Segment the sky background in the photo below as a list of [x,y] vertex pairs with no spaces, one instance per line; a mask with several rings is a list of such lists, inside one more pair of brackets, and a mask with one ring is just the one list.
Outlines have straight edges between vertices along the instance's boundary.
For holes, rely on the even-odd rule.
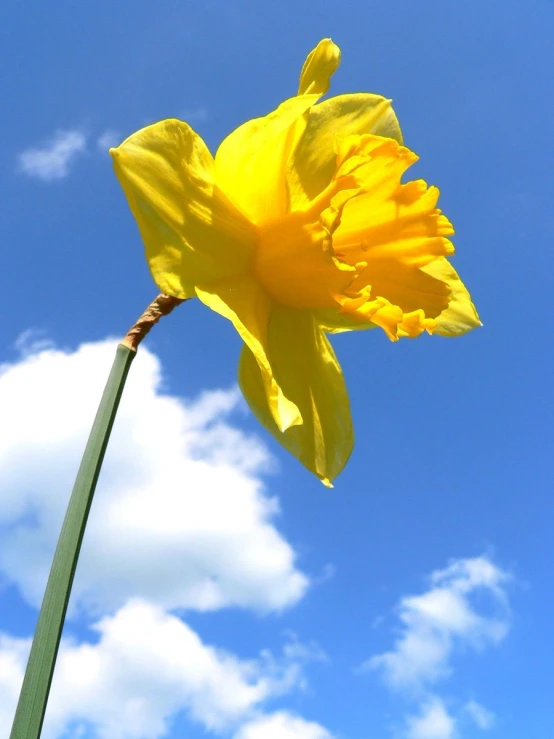
[[235,387],[240,340],[229,323],[192,300],[159,324],[140,350],[131,372],[88,526],[43,739],[477,739],[546,739],[554,734],[553,673],[552,425],[552,172],[554,3],[550,0],[392,0],[373,2],[294,0],[112,1],[8,0],[1,7],[0,230],[2,241],[0,340],[0,737],[8,734],[37,611],[71,485],[113,354],[114,345],[155,295],[137,229],[113,172],[107,149],[144,125],[166,117],[187,119],[213,149],[236,125],[268,112],[294,93],[304,56],[326,35],[342,47],[342,64],[332,81],[331,94],[369,90],[393,98],[407,145],[422,157],[411,173],[441,187],[440,205],[456,227],[454,263],[478,306],[485,327],[455,341],[428,336],[391,344],[379,330],[333,338],[349,387],[357,440],[352,458],[332,491],[324,488],[257,425]]

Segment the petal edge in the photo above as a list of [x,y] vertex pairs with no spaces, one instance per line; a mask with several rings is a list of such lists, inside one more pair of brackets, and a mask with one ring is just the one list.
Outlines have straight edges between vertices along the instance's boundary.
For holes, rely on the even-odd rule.
[[195,284],[242,271],[249,260],[254,240],[253,228],[215,187],[213,177],[213,159],[203,140],[186,123],[173,119],[168,119],[139,130],[110,152],[118,179],[123,189],[141,234],[152,276],[161,290],[167,294],[180,298],[193,297]]
[[239,383],[246,399],[257,418],[282,446],[296,457],[327,486],[342,471],[352,451],[354,440],[348,395],[342,371],[331,345],[308,311],[283,308],[279,307],[273,312],[268,334],[268,339],[272,365],[279,383],[285,393],[299,408],[304,422],[281,433],[275,423],[269,410],[259,367],[249,349],[243,348],[239,365]]

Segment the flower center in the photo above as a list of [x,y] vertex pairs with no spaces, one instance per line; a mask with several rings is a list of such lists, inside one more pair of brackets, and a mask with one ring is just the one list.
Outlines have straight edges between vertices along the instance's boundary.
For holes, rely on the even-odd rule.
[[355,269],[337,260],[333,253],[330,232],[323,224],[321,217],[314,217],[312,210],[292,213],[276,221],[259,227],[259,234],[254,263],[254,271],[257,277],[276,301],[287,306],[301,308],[318,308],[338,306],[337,296],[342,294],[354,276]]

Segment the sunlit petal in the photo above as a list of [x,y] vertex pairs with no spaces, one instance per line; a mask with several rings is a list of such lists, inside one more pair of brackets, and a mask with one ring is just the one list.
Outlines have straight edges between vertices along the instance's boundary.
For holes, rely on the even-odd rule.
[[272,363],[275,359],[271,354],[269,347],[268,328],[274,307],[271,299],[261,285],[253,278],[245,275],[239,278],[225,278],[208,284],[196,286],[197,295],[203,303],[232,322],[237,331],[254,356],[260,370],[260,375],[269,408],[275,423],[281,432],[303,421],[298,407],[286,394],[278,383]]
[[110,152],[114,161],[115,170],[136,220],[145,246],[147,259],[154,279],[161,290],[167,294],[182,298],[193,296],[195,284],[244,271],[251,256],[254,240],[254,229],[214,186],[214,165],[212,156],[203,141],[186,123],[176,120],[166,120],[138,131]]
[[435,333],[445,336],[457,336],[468,332],[482,325],[475,307],[471,300],[469,293],[452,266],[446,259],[440,258],[423,268],[424,272],[447,285],[450,291],[450,300],[448,306],[437,316]]
[[313,106],[309,111],[306,127],[295,149],[289,165],[288,178],[291,210],[302,208],[309,201],[318,195],[329,183],[335,172],[337,156],[336,136],[343,138],[355,134],[373,134],[393,139],[402,144],[402,136],[396,116],[391,106],[391,101],[379,95],[362,93],[337,96]]
[[303,422],[282,432],[274,421],[259,364],[250,350],[245,347],[242,352],[239,369],[239,382],[244,395],[257,418],[274,435],[277,440],[325,483],[329,484],[342,470],[351,453],[354,439],[347,391],[342,371],[330,344],[308,311],[276,307],[273,311],[268,331],[268,350],[274,374],[287,397],[291,399],[300,410]]
[[304,126],[304,113],[320,98],[316,93],[292,98],[281,104],[276,110],[264,117],[248,121],[230,134],[218,148],[215,160],[215,175],[218,186],[231,198],[235,206],[254,223],[259,224],[276,219],[288,211],[288,198],[286,184],[286,163]]

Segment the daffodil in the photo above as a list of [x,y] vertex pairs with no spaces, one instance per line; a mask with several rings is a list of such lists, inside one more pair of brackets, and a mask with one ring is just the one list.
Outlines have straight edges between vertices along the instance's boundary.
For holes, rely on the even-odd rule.
[[340,49],[329,39],[323,39],[308,56],[301,72],[298,93],[266,116],[245,122],[222,142],[214,158],[200,136],[182,120],[165,120],[138,131],[111,152],[118,177],[140,230],[152,276],[163,293],[179,298],[198,297],[205,305],[231,321],[244,342],[239,367],[239,384],[256,417],[280,442],[327,485],[342,470],[353,448],[353,432],[347,391],[342,371],[326,334],[380,326],[391,340],[428,333],[455,337],[481,325],[467,290],[446,258],[453,253],[452,225],[436,206],[439,192],[421,180],[400,183],[403,174],[418,157],[402,144],[401,132],[390,101],[378,95],[361,93],[336,96],[318,104],[340,62]]

